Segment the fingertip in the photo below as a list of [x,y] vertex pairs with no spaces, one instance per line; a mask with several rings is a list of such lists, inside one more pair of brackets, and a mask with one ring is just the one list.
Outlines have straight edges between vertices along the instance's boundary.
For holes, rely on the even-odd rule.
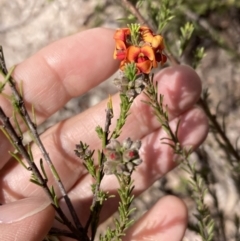
[[49,205],[41,211],[18,221],[11,223],[0,223],[0,227],[1,239],[5,241],[20,240],[25,240],[32,241],[43,240],[52,226],[54,221],[55,213],[54,208],[50,205]]
[[149,240],[160,240],[177,241],[181,240],[184,234],[187,225],[187,221],[188,215],[186,206],[183,201],[178,198],[174,196],[166,196],[159,200],[144,216],[140,218],[140,220],[133,225],[128,232],[124,240],[138,241]]
[[181,116],[179,120],[180,122],[178,130],[178,137],[182,146],[187,147],[193,147],[193,150],[194,149],[200,145],[206,138],[208,134],[209,126],[208,118],[207,117],[205,113],[201,108],[197,107],[194,107],[188,111]]
[[157,75],[156,73],[155,79],[158,83],[159,93],[164,96],[163,102],[164,100],[164,105],[167,105],[169,112],[171,116],[177,116],[181,113],[189,108],[197,102],[200,97],[201,93],[201,79],[197,74],[194,69],[189,66],[185,65],[175,65],[177,66],[172,66],[161,70]]
[[[25,103],[28,108],[34,105],[36,115],[38,123],[42,123],[45,119],[54,113],[72,98],[83,94],[107,79],[118,69],[119,62],[113,59],[114,45],[115,45],[113,37],[115,30],[103,28],[93,28],[64,38],[54,42],[44,48],[23,62],[17,65],[14,71],[13,75],[16,82],[22,82]],[[11,106],[5,101],[6,111]]]
[[177,197],[172,195],[168,195],[168,196],[163,197],[159,202],[162,208],[163,207],[164,207],[172,213],[170,214],[177,215],[175,216],[185,221],[187,221],[188,215],[188,210],[186,204],[181,199]]

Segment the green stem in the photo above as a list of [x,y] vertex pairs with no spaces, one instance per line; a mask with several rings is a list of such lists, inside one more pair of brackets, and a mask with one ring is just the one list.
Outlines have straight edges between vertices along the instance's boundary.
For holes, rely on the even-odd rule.
[[110,139],[115,139],[119,137],[121,133],[122,128],[124,125],[129,114],[129,111],[131,106],[133,102],[133,99],[129,100],[129,98],[124,94],[120,94],[121,101],[120,108],[120,115],[117,121],[116,127],[112,133]]

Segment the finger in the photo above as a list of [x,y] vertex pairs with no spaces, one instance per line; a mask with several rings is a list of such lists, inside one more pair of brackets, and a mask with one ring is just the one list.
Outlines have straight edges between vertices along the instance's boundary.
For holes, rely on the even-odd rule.
[[[104,119],[103,111],[105,108],[105,103],[103,103],[82,114],[71,119],[67,120],[52,128],[43,135],[43,139],[44,145],[48,147],[47,150],[52,158],[57,170],[63,181],[67,190],[69,190],[86,171],[85,170],[80,163],[78,158],[75,156],[73,151],[75,144],[79,142],[79,138],[85,142],[96,148],[99,146],[100,142],[95,133],[95,128],[97,124],[104,125]],[[24,169],[20,166],[10,162],[2,172],[1,175],[6,176],[5,180],[2,184],[3,191],[2,197],[3,201],[10,197],[17,198],[15,197],[29,196],[38,193],[38,195],[42,195],[42,189],[37,190],[33,183],[28,182],[29,178]],[[127,131],[122,133],[122,138],[124,139],[130,136],[133,139],[140,139],[150,133],[158,129],[159,125],[153,116],[148,114],[150,109],[139,99],[138,101],[133,107],[132,113],[137,108],[138,113],[142,113],[141,117],[134,115],[130,115],[126,126]],[[178,69],[178,75],[173,75],[172,77],[167,74],[165,78],[169,81],[163,86],[167,90],[167,85],[177,87],[175,91],[178,92],[180,87],[171,84],[175,82],[180,81],[184,84],[182,88],[188,90],[188,83],[193,86],[191,83],[195,81],[198,83],[199,79],[193,70],[184,66],[182,71]],[[33,151],[35,155],[35,160],[39,160],[41,156],[39,152]],[[196,100],[197,91],[193,92],[192,101]],[[53,182],[51,175],[49,175],[49,184],[50,186]],[[188,102],[184,102],[187,103],[186,108],[190,105]],[[182,106],[182,112],[186,109]],[[160,76],[164,78],[164,73]],[[206,132],[203,131],[204,137]],[[26,188],[22,189],[22,185]],[[204,122],[203,126],[207,123],[203,121]],[[153,177],[148,180],[153,180]],[[158,80],[161,82],[162,78]],[[188,79],[189,76],[192,77]],[[118,103],[116,108],[118,108]]]
[[161,71],[154,77],[158,80],[158,84],[159,94],[164,95],[163,102],[163,106],[167,106],[169,118],[172,119],[185,111],[193,106],[198,100],[201,94],[202,87],[201,86],[201,81],[199,77],[195,71],[189,66],[185,65],[179,65],[171,67],[165,69],[165,71]]
[[[138,166],[133,174],[132,178],[134,181],[134,195],[137,196],[149,187],[156,181],[179,164],[179,156],[175,155],[173,150],[169,145],[161,143],[162,138],[168,137],[165,131],[161,128],[142,138],[142,143],[140,155],[143,162]],[[179,120],[181,120],[179,125],[178,136],[181,146],[189,150],[191,147],[193,150],[199,146],[206,137],[208,132],[208,121],[203,111],[198,108],[193,108],[182,115],[178,118],[176,118],[170,122],[171,129],[175,131]],[[92,196],[92,190],[89,188],[94,182],[90,176],[86,175],[85,177],[80,179],[69,192],[69,197],[77,204],[77,200],[81,199],[81,205],[76,205],[76,209],[83,217],[88,215],[89,205],[91,204]],[[116,191],[118,187],[117,178],[113,175],[105,176],[101,184],[101,188],[110,194],[117,195]],[[116,211],[118,203],[118,199],[111,199],[104,206],[102,212],[101,221],[103,221]]]
[[184,234],[186,229],[188,215],[187,217],[187,209],[184,203],[179,199],[173,196],[166,196],[159,201],[128,230],[126,236],[123,237],[123,241],[134,241],[159,240],[178,241],[182,240]]
[[[64,121],[47,131],[42,137],[43,142],[46,147],[48,152],[54,163],[56,168],[64,183],[67,190],[70,190],[71,188],[86,171],[81,164],[79,159],[75,155],[73,151],[80,138],[84,142],[90,145],[90,147],[95,149],[100,148],[100,142],[95,132],[96,125],[104,126],[105,118],[104,110],[106,107],[106,101],[79,115]],[[159,75],[158,82],[166,83],[159,87],[160,93],[164,93],[167,99],[171,99],[167,95],[169,94],[168,90],[171,89],[171,95],[174,95],[174,91],[179,94],[179,86],[173,83],[182,82],[182,94],[178,95],[185,98],[184,89],[191,97],[187,97],[188,101],[183,101],[184,105],[182,103],[181,107],[177,104],[182,102],[180,98],[176,99],[176,103],[169,103],[169,106],[176,104],[176,114],[180,108],[184,112],[188,109],[190,105],[193,105],[199,96],[199,92],[200,82],[199,78],[191,68],[184,66],[176,67],[177,74],[174,74],[174,68],[166,69]],[[130,136],[133,139],[140,139],[159,128],[159,124],[156,120],[148,106],[141,101],[141,95],[136,101],[131,110],[131,114],[128,119],[125,128],[127,130],[122,132],[121,138],[125,139]],[[5,181],[2,185],[3,189],[2,200],[8,199],[11,196],[15,198],[20,195],[27,196],[38,193],[40,196],[42,191],[36,191],[36,187],[30,182],[25,170],[20,166],[14,163],[10,163],[2,170],[1,175],[6,176]],[[119,98],[115,97],[113,101],[114,105],[115,121],[118,116],[119,108]],[[41,159],[41,154],[33,149],[35,160]],[[49,175],[49,186],[54,182],[50,174]],[[172,108],[171,118],[174,118],[174,109]],[[198,86],[195,91],[193,86]],[[5,184],[7,180],[12,181]],[[173,85],[177,89],[172,89]],[[20,187],[24,185],[24,190]],[[12,194],[8,194],[10,189]],[[17,194],[14,197],[13,193]],[[197,82],[194,84],[191,82]]]
[[[199,77],[196,73],[191,67],[182,65],[166,68],[161,71],[157,74],[155,79],[158,84],[158,93],[164,96],[163,100],[163,106],[167,106],[168,115],[170,120],[171,120],[183,113],[192,107],[196,103],[200,96],[201,92],[201,81]],[[143,104],[143,100],[148,101],[148,100],[144,95],[140,95],[134,103],[130,111],[131,114],[128,118],[121,135],[121,140],[126,139],[124,138],[133,136],[136,139],[140,139],[144,136],[159,128],[159,122],[156,117],[153,113],[153,109],[144,103]],[[117,103],[114,107],[115,112],[119,112],[120,104]]]
[[[46,118],[50,116],[65,104],[71,97],[79,96],[94,87],[114,73],[119,63],[113,60],[112,55],[114,47],[113,34],[113,30],[108,29],[98,28],[85,31],[58,41],[46,47],[33,56],[17,66],[14,72],[14,77],[17,82],[22,82],[24,100],[29,110],[33,104],[35,110],[36,118],[38,124],[42,123]],[[0,170],[10,156],[6,151],[10,149],[10,144],[0,131],[0,149],[1,157]],[[1,106],[9,117],[12,115],[11,103],[7,99],[0,95],[0,100]],[[5,92],[10,93],[9,89]],[[24,125],[23,131],[26,129]]]
[[14,240],[23,241],[27,240],[31,241],[41,241],[46,235],[51,227],[53,223],[54,217],[54,210],[49,201],[41,198],[32,197],[32,198],[23,199],[15,202],[0,206],[0,227],[1,239],[5,241],[10,241]]
[[[15,80],[23,86],[23,93],[25,102],[30,105],[34,106],[38,123],[40,123],[59,109],[71,98],[82,94],[89,90],[103,81],[116,71],[119,62],[113,60],[112,53],[114,49],[113,30],[101,28],[87,30],[55,42],[44,48],[21,64],[17,65],[13,75]],[[1,106],[7,103],[1,101]]]

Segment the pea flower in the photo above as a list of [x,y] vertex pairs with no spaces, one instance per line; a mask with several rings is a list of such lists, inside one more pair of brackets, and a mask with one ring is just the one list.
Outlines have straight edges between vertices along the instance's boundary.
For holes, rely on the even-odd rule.
[[164,47],[163,42],[163,37],[160,35],[153,34],[152,30],[151,30],[147,27],[144,26],[140,27],[141,34],[144,41],[150,43],[150,44],[154,50],[155,49],[156,49],[160,47],[161,47],[163,51]]
[[153,67],[157,67],[157,63],[155,58],[155,54],[153,50],[150,46],[146,45],[142,47],[130,46],[128,49],[128,53],[126,58],[128,62],[135,62],[136,64],[136,66],[139,71],[139,72],[148,74],[151,70]]
[[154,34],[151,29],[145,26],[131,25],[129,28],[124,28],[116,30],[114,37],[116,44],[113,57],[121,61],[119,68],[124,71],[126,64],[131,63],[135,63],[137,68],[137,74],[149,74],[152,69],[157,67],[157,62],[164,64],[168,58],[163,53],[164,48],[164,44],[163,37],[160,35]]
[[114,52],[114,59],[124,60],[125,59],[127,54],[127,50],[126,46],[124,42],[120,40],[116,40],[116,46]]

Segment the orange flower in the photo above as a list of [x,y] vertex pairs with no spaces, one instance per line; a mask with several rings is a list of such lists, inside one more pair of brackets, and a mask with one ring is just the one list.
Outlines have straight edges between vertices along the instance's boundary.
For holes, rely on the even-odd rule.
[[128,48],[127,57],[126,57],[128,62],[135,62],[138,69],[139,73],[150,73],[150,72],[153,67],[157,67],[157,63],[155,57],[155,55],[153,49],[149,46],[146,45],[142,47],[131,46]]
[[152,30],[147,27],[144,26],[140,28],[143,40],[146,42],[150,43],[150,44],[154,50],[156,59],[157,62],[161,62],[161,64],[163,64],[167,61],[167,57],[162,52],[164,48],[164,43],[163,38],[161,35],[157,35],[153,34]]
[[126,54],[127,50],[125,43],[121,40],[116,40],[116,45],[113,56],[114,59],[124,60],[126,58]]
[[166,62],[167,58],[163,53],[164,45],[163,37],[161,35],[157,35],[152,32],[153,31],[144,25],[135,31],[134,28],[125,28],[119,29],[115,32],[114,37],[116,44],[114,52],[113,57],[121,61],[120,65],[120,69],[124,70],[126,64],[132,62],[136,63],[136,66],[138,70],[138,74],[143,73],[149,74],[152,68],[157,67],[157,62],[161,62],[162,65]]
[[114,59],[124,60],[126,58],[127,46],[127,40],[130,35],[130,29],[128,28],[121,28],[123,29],[119,29],[115,32],[114,37],[116,44],[113,57],[114,57]]
[[161,35],[157,35],[153,34],[152,29],[151,31],[148,27],[144,27],[144,26],[140,28],[142,37],[144,41],[150,43],[151,45],[154,49],[159,49],[163,50],[164,48],[163,37]]
[[126,41],[128,37],[129,35],[130,37],[130,29],[128,28],[123,28],[116,30],[116,31],[114,35],[114,39],[116,40],[120,40],[126,43]]

